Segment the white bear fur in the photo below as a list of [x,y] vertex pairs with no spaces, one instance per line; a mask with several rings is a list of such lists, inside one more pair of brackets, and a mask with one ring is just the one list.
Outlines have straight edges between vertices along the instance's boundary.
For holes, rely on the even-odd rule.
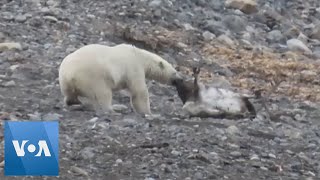
[[146,114],[151,114],[148,90],[146,83],[146,79],[155,80],[161,83],[171,85],[174,80],[182,78],[171,64],[159,56],[148,51],[126,44],[122,44],[114,46],[109,46],[96,44],[92,44],[83,47],[65,57],[60,66],[59,71],[59,80],[61,91],[64,96],[64,103],[67,105],[80,104],[78,97],[85,97],[93,105],[96,110],[101,110],[104,112],[113,112],[112,107],[112,92],[124,89],[127,89],[131,95],[131,104],[137,113]]

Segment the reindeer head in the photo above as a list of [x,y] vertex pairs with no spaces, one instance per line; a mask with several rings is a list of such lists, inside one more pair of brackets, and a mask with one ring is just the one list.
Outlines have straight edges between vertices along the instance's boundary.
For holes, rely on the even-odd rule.
[[187,80],[185,79],[180,81],[176,81],[174,84],[174,85],[176,88],[177,89],[179,98],[182,100],[183,104],[184,104],[188,101],[195,101],[199,99],[199,92],[198,79],[198,75],[200,72],[200,68],[193,68],[193,74],[194,80]]

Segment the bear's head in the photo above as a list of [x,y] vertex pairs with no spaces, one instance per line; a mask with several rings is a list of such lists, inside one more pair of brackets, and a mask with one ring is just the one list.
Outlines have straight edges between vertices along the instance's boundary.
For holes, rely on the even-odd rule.
[[[183,77],[171,64],[164,60],[160,61],[158,61],[156,65],[157,66],[153,72],[154,76],[153,80],[154,79],[160,82],[161,83],[171,85],[175,85],[177,81],[178,82],[183,81]],[[155,72],[156,71],[158,72]]]

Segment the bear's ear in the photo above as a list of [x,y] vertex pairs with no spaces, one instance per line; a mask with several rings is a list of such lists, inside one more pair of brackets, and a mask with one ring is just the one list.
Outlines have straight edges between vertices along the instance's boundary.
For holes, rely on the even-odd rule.
[[159,62],[159,67],[162,69],[166,68],[165,67],[163,63],[164,62]]

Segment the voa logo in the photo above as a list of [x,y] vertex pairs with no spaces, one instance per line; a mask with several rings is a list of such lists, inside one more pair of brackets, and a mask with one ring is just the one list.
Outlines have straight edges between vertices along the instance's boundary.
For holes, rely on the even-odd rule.
[[59,133],[59,128],[58,121],[5,121],[4,132],[5,141],[4,145],[5,153],[5,161],[4,172],[5,176],[26,176],[24,175],[33,176],[59,176],[59,145],[58,141]]
[[[16,152],[17,156],[21,157],[25,156],[25,153],[24,148],[28,140],[23,140],[20,146],[18,140],[13,140],[12,142]],[[34,156],[41,156],[42,152],[43,152],[45,156],[51,156],[51,154],[49,150],[48,146],[45,140],[40,140],[38,143],[39,150],[37,154]],[[34,153],[36,150],[36,146],[32,144],[28,145],[27,149],[30,153]]]

